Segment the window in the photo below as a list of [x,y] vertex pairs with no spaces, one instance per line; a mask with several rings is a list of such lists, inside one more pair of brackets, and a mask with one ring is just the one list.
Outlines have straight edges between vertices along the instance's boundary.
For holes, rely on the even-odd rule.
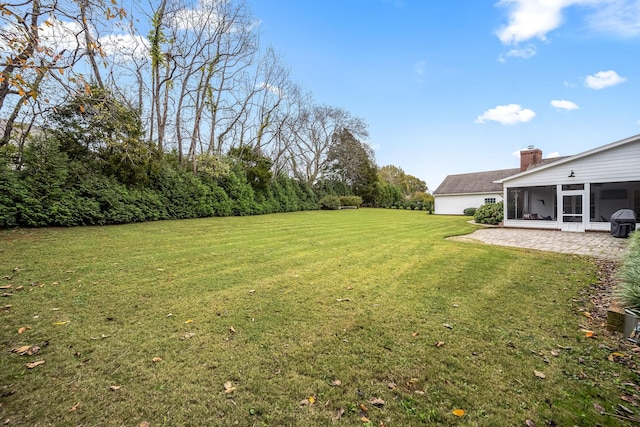
[[619,209],[632,209],[636,214],[636,216],[640,216],[640,181],[634,181],[630,182],[592,183],[590,187],[590,222],[609,222],[612,215]]
[[485,204],[495,204],[496,202],[496,198],[494,197],[490,198],[485,198],[484,201]]
[[562,191],[582,190],[584,190],[584,184],[564,184],[566,185],[562,185]]
[[519,187],[507,188],[507,204],[506,211],[507,219],[515,219],[515,220],[536,218],[547,220],[556,220],[557,200],[556,198],[557,190],[555,185],[551,186]]

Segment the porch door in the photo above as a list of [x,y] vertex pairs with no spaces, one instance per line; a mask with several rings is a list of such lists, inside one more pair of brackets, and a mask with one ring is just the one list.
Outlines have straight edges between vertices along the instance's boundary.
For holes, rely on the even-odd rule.
[[585,222],[583,205],[584,191],[574,191],[563,191],[561,194],[562,204],[561,227],[561,231],[578,232],[585,232]]

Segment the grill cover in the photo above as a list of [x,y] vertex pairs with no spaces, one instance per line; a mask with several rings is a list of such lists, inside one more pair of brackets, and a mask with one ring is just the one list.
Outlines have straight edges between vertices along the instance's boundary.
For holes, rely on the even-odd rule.
[[634,211],[630,209],[622,209],[615,212],[612,216],[610,221],[611,223],[611,235],[615,237],[622,238],[627,238],[632,230],[635,230],[636,222],[636,217]]

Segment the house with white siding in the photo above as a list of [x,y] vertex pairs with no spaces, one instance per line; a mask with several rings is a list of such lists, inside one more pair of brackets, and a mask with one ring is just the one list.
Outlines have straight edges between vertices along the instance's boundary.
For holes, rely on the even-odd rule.
[[454,215],[462,215],[465,209],[470,208],[477,208],[484,204],[503,201],[503,189],[502,185],[494,181],[519,173],[520,169],[506,169],[500,170],[452,175],[447,176],[434,192],[435,209],[434,210],[435,214]]
[[[640,134],[571,156],[562,158],[550,163],[540,165],[494,181],[503,186],[503,200],[505,201],[504,226],[509,227],[552,229],[577,232],[592,231],[609,231],[611,215],[619,209],[630,209],[635,212],[636,218],[640,218]],[[541,152],[533,154],[541,157]]]
[[477,208],[485,204],[504,201],[503,187],[501,180],[525,171],[530,170],[563,159],[559,157],[547,159],[543,159],[541,150],[531,147],[520,152],[520,168],[498,170],[452,175],[447,176],[434,192],[435,208],[435,214],[462,215],[466,208]]

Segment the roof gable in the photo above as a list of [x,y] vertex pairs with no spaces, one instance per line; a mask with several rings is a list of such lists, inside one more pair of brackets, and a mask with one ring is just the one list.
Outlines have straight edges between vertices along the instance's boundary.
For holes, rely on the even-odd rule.
[[555,159],[558,160],[551,163],[541,165],[537,167],[518,173],[498,179],[497,183],[501,184],[504,182],[526,175],[560,165],[566,164],[582,158],[598,154],[605,151],[631,143],[636,143],[640,142],[640,134],[608,144],[571,156],[569,156]]

